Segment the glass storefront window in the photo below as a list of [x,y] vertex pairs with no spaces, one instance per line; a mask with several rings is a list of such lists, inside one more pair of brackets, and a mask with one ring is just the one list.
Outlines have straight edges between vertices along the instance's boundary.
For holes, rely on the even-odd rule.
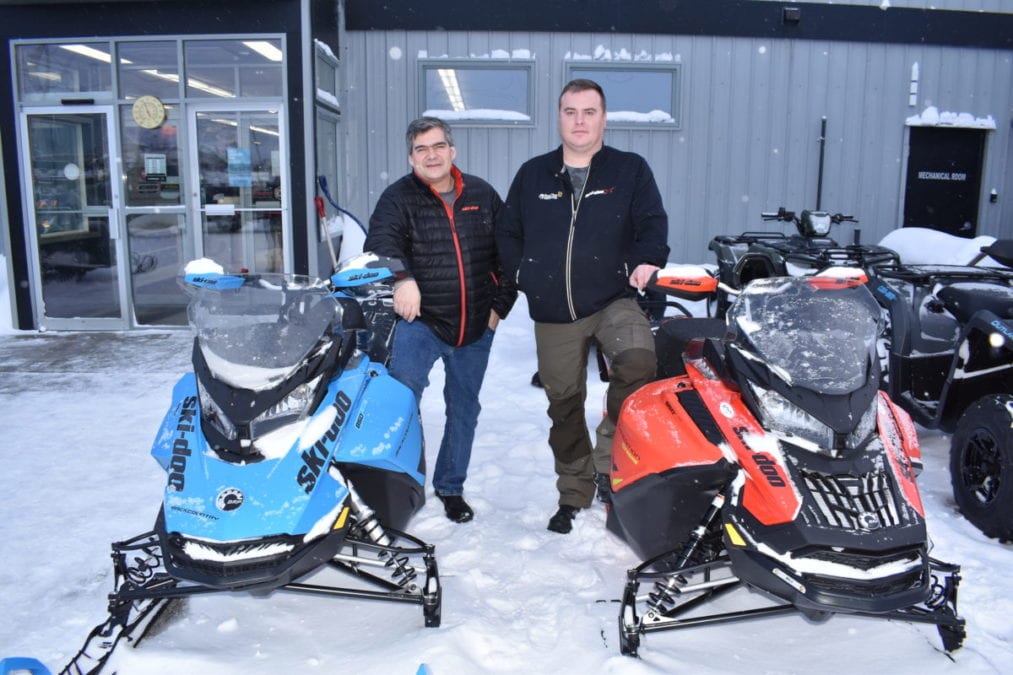
[[174,106],[167,106],[167,119],[159,127],[152,129],[141,128],[134,122],[130,106],[121,106],[120,114],[122,166],[125,183],[124,197],[128,207],[149,206],[174,206],[183,204],[182,189],[179,155],[178,109]]
[[[174,280],[182,264],[200,255],[218,259],[228,268],[262,272],[284,272],[290,224],[290,199],[283,189],[286,178],[284,37],[223,39],[178,37],[71,40],[46,44],[15,40],[16,101],[23,111],[23,132],[31,161],[24,188],[34,201],[31,236],[38,273],[32,291],[38,302],[40,326],[116,328],[134,325],[184,325],[186,300]],[[133,107],[140,97],[155,97],[159,108]]]
[[247,269],[253,272],[280,272],[284,269],[282,225],[281,154],[278,111],[251,111],[198,112],[196,119],[196,141],[199,157],[199,178],[203,211],[203,241],[204,255],[223,265],[227,270]]
[[282,96],[284,89],[283,53],[280,40],[276,39],[258,40],[211,40],[189,41],[184,43],[186,78],[186,96],[193,97],[230,98],[240,96]]
[[119,316],[121,307],[117,278],[116,246],[110,235],[111,227],[109,216],[112,197],[107,116],[103,113],[77,112],[64,114],[35,114],[28,117],[27,129],[38,258],[46,316],[50,318],[113,318]]
[[120,42],[117,47],[120,98],[134,98],[145,95],[153,95],[161,99],[178,99],[180,95],[180,72],[176,41]]
[[282,272],[284,268],[282,228],[282,215],[280,211],[237,211],[229,215],[205,215],[203,226],[203,240],[204,256],[222,265],[228,271],[246,270],[253,273],[263,273]]
[[133,307],[137,323],[143,325],[186,325],[186,315],[187,297],[177,283],[177,273],[187,261],[184,255],[183,228],[184,218],[183,214],[144,213],[127,216],[127,225]]
[[112,97],[112,67],[111,44],[107,42],[67,44],[29,44],[16,46],[16,50],[19,90],[22,100],[28,102],[42,101],[70,94],[95,99]]

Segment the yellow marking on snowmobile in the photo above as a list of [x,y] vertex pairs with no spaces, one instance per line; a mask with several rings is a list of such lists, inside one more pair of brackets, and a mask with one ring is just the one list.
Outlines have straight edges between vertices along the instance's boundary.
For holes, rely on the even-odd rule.
[[346,506],[342,511],[339,516],[336,520],[332,528],[334,530],[338,530],[342,529],[345,525],[346,520],[350,509]]
[[736,546],[745,546],[746,542],[743,538],[737,531],[732,524],[726,522],[725,527],[726,531],[732,544]]
[[640,461],[639,457],[624,440],[621,444],[622,449],[626,455],[634,465],[638,465]]

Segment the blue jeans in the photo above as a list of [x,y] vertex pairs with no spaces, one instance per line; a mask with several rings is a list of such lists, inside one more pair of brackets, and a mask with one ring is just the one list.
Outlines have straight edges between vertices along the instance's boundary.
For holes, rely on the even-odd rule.
[[423,392],[429,383],[429,374],[438,357],[443,360],[446,374],[444,392],[446,412],[446,424],[433,475],[433,488],[438,495],[462,495],[468,468],[475,431],[480,410],[479,393],[486,369],[495,332],[489,328],[479,340],[461,347],[454,347],[443,342],[420,320],[409,322],[399,320],[395,329],[389,371],[390,375],[411,389],[420,404]]

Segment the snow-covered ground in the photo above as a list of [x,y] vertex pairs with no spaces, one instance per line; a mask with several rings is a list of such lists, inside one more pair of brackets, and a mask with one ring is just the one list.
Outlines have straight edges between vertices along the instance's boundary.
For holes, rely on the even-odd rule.
[[[621,541],[606,531],[602,505],[580,513],[571,534],[563,536],[544,529],[557,504],[543,392],[528,385],[535,367],[532,328],[523,298],[498,332],[482,397],[483,408],[465,493],[477,512],[473,523],[451,524],[432,498],[408,528],[436,546],[444,593],[442,627],[426,629],[419,607],[276,593],[266,597],[232,594],[191,598],[180,615],[136,649],[122,646],[108,668],[127,675],[187,672],[214,674],[341,673],[414,674],[424,662],[433,675],[488,673],[859,673],[1013,673],[1013,579],[1006,575],[1013,558],[1013,547],[988,540],[955,512],[947,469],[948,436],[921,429],[925,469],[920,479],[935,557],[963,565],[959,607],[968,624],[965,647],[949,656],[943,653],[934,627],[842,616],[817,624],[792,616],[649,635],[643,639],[639,660],[619,655],[616,611],[627,569],[640,562]],[[113,360],[84,350],[60,372],[39,364],[0,363],[0,495],[0,547],[0,656],[31,655],[57,670],[74,654],[92,627],[105,618],[105,599],[112,586],[108,544],[150,529],[159,505],[165,477],[147,452],[170,398],[172,384],[187,365],[189,338],[180,332],[163,338],[148,332],[143,336],[121,335]],[[438,367],[421,406],[432,466],[442,429],[442,372]],[[0,323],[0,355],[41,340],[78,340],[82,337],[19,333]],[[589,422],[598,418],[603,386],[593,374],[588,404]],[[731,609],[754,602],[755,594],[740,590],[721,601]]]

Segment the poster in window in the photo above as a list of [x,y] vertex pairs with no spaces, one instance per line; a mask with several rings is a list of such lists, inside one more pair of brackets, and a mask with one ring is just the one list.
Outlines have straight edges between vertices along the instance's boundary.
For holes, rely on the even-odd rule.
[[250,187],[252,183],[251,156],[249,148],[228,148],[228,175],[230,187]]

